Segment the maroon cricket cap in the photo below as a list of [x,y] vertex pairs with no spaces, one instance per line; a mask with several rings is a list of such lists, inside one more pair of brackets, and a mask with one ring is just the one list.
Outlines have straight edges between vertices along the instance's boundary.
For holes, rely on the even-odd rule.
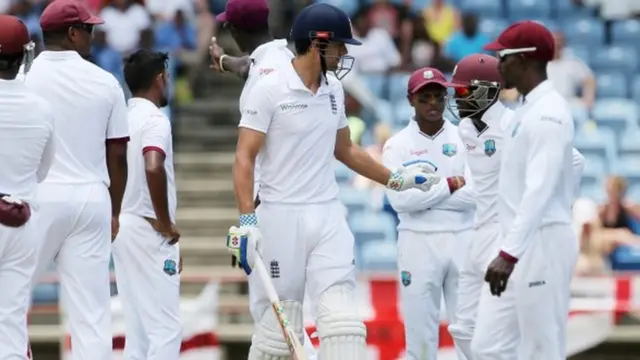
[[104,23],[104,20],[93,14],[81,0],[53,0],[44,10],[40,18],[40,24],[42,31],[50,31],[62,29],[67,26],[77,24],[98,25]]
[[30,41],[30,36],[26,26],[19,18],[10,15],[0,14],[0,55],[16,55],[21,54],[25,51],[25,47]]
[[409,78],[408,87],[408,94],[414,94],[416,93],[426,86],[430,84],[436,84],[440,85],[445,88],[450,87],[463,87],[460,85],[453,84],[448,81],[443,73],[436,69],[428,67],[424,67],[413,72]]
[[514,24],[504,30],[496,40],[488,44],[483,49],[498,52],[498,57],[502,57],[513,54],[522,54],[527,57],[542,61],[552,61],[555,51],[555,44],[552,33],[543,25],[537,22],[531,21],[522,21]]
[[235,27],[241,29],[249,30],[258,28],[268,24],[269,8],[267,0],[228,0],[225,11],[217,16],[216,19],[221,22],[230,23]]

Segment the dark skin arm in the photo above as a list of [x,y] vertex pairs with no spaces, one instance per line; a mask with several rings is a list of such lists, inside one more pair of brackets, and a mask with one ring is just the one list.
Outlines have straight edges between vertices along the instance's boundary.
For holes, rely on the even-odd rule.
[[169,210],[169,205],[167,187],[167,177],[164,164],[165,160],[165,154],[158,151],[149,151],[144,154],[145,168],[145,173],[151,199],[155,215],[155,221],[151,221],[154,229],[166,237],[170,238],[169,244],[174,244],[179,240],[179,235],[171,221]]
[[245,80],[247,79],[251,62],[250,56],[236,57],[227,55],[222,58],[222,65],[226,72],[229,72]]
[[110,185],[109,190],[112,209],[112,240],[114,239],[119,229],[118,218],[120,214],[123,196],[125,191],[127,180],[127,158],[126,154],[127,150],[127,142],[121,141],[111,141],[107,140],[106,145],[106,156],[107,168],[110,180]]

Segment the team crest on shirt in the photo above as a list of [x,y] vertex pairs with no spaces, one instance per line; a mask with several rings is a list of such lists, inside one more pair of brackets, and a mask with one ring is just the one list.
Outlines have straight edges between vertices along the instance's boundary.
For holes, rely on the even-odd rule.
[[491,139],[489,139],[484,142],[484,151],[485,155],[489,157],[493,156],[496,152],[496,147],[495,140]]
[[401,274],[401,283],[406,287],[410,285],[411,283],[411,273],[408,271],[402,271]]
[[443,144],[442,149],[443,154],[449,157],[455,156],[457,152],[457,145],[452,143],[446,143],[448,144]]
[[175,261],[171,259],[168,259],[164,261],[163,270],[167,275],[172,276],[176,274],[177,274],[178,270],[177,269],[177,265]]

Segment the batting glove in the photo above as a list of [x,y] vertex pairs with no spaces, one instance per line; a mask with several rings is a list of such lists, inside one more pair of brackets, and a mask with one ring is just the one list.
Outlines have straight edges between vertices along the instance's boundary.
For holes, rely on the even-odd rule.
[[386,186],[388,188],[397,191],[404,191],[410,189],[418,189],[424,191],[429,191],[431,187],[439,183],[441,179],[435,172],[438,168],[432,163],[425,160],[417,160],[406,164],[395,171],[392,172]]
[[240,227],[232,226],[229,230],[226,247],[229,252],[233,256],[232,265],[237,265],[244,270],[247,275],[251,274],[255,261],[257,252],[261,250],[262,236],[258,227],[257,218],[255,214],[242,214],[240,217]]

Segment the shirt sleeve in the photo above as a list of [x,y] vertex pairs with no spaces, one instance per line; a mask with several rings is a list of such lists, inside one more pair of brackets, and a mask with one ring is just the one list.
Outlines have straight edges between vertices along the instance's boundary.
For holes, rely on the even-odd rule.
[[338,95],[337,99],[333,99],[332,102],[337,101],[337,104],[329,104],[332,106],[338,106],[340,118],[338,124],[338,130],[345,129],[348,125],[348,120],[346,114],[346,98],[344,90],[342,84],[338,82],[336,87]]
[[[427,210],[445,199],[449,197],[450,193],[446,179],[442,179],[439,183],[434,186],[428,191],[424,192],[417,189],[411,189],[401,192],[387,189],[386,194],[391,205],[396,212],[401,213],[406,213]],[[403,160],[401,155],[402,151],[402,147],[392,144],[388,144],[384,147],[382,155],[384,165],[391,169],[397,169],[403,165]]]
[[265,86],[264,86],[259,83],[253,86],[248,95],[246,100],[241,109],[241,119],[238,127],[246,128],[266,134],[267,133],[275,114],[275,103],[271,91]]
[[150,121],[141,134],[141,142],[143,155],[144,154],[149,151],[156,151],[166,156],[171,146],[172,134],[170,123],[168,119],[162,115],[158,114],[151,116]]
[[505,236],[501,250],[506,253],[516,258],[522,258],[533,238],[533,234],[540,225],[545,207],[549,203],[560,180],[565,164],[563,155],[571,148],[572,134],[564,128],[570,119],[560,119],[551,115],[544,114],[530,121],[522,131],[526,134],[527,148],[527,162],[525,174],[525,189],[512,226]]
[[112,85],[112,95],[113,107],[108,121],[106,137],[107,141],[129,141],[129,130],[127,114],[127,108],[124,94],[122,88],[114,77],[115,84]]
[[577,149],[573,148],[573,174],[575,183],[574,188],[574,199],[579,197],[581,178],[584,170],[585,162],[585,158]]
[[53,123],[53,119],[51,119],[51,126],[49,126],[49,131],[48,136],[41,159],[39,166],[36,173],[37,182],[40,183],[45,180],[47,176],[53,162],[55,153],[55,141]]

